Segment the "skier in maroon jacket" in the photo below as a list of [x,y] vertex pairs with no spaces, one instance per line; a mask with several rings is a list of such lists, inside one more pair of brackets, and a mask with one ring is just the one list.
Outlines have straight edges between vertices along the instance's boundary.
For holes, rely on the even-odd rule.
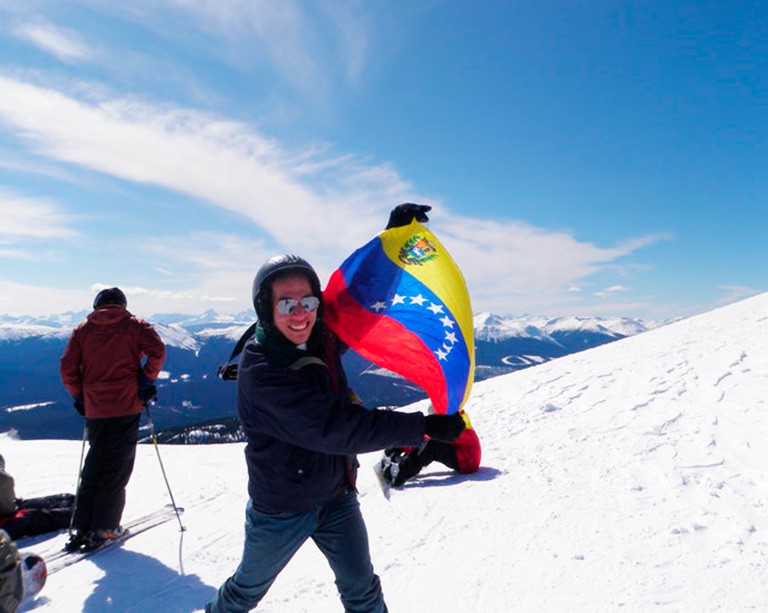
[[95,546],[103,540],[116,538],[121,533],[120,522],[125,502],[125,490],[133,470],[140,415],[145,405],[157,395],[154,383],[163,365],[166,351],[163,342],[149,323],[132,315],[127,309],[126,297],[118,287],[99,291],[87,320],[74,329],[61,360],[61,376],[65,387],[73,397],[76,410],[85,417],[88,434],[89,450],[83,468],[77,496],[73,525],[75,529],[65,549],[72,551]]

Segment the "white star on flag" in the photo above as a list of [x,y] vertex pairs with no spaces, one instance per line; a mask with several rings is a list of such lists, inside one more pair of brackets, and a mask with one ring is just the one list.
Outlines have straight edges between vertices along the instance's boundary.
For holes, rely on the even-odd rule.
[[[391,301],[391,306],[402,304],[407,306],[414,305],[423,306],[426,310],[430,311],[443,326],[442,327],[451,329],[445,332],[444,341],[440,347],[432,351],[440,361],[447,361],[449,355],[459,341],[457,333],[453,331],[456,322],[447,315],[445,315],[444,305],[433,302],[426,298],[421,294],[414,296],[406,296],[395,293]],[[370,305],[369,309],[374,312],[378,313],[387,310],[387,303],[383,300],[378,300]],[[444,316],[438,318],[441,313]]]

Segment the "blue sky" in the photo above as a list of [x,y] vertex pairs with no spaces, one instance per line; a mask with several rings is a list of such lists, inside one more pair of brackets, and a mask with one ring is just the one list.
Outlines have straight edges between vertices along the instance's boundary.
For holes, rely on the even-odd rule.
[[256,268],[271,254],[294,251],[310,260],[325,280],[348,254],[384,228],[390,208],[403,201],[432,204],[431,227],[461,266],[476,310],[504,314],[633,316],[654,319],[691,315],[768,289],[768,5],[764,2],[382,1],[131,0],[2,0],[0,18],[0,313],[38,315],[88,308],[99,288],[115,284],[127,290],[130,310],[145,316],[161,312],[239,311],[250,307],[250,285]]

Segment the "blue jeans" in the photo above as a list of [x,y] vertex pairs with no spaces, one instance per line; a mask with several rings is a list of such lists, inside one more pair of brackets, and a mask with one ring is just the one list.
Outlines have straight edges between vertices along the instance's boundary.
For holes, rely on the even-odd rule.
[[220,588],[215,599],[205,607],[208,613],[229,613],[249,611],[261,601],[279,573],[308,538],[312,539],[327,559],[335,576],[335,582],[346,612],[387,613],[379,578],[374,572],[370,557],[368,538],[356,494],[350,493],[314,509],[297,513],[274,513],[257,509],[250,500],[246,508],[245,541],[243,557],[237,570]]

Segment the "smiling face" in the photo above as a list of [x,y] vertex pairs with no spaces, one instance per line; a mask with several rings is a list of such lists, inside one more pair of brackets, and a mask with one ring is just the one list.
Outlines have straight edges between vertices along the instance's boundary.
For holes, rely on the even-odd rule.
[[293,275],[287,277],[279,278],[272,283],[272,312],[274,325],[283,335],[287,339],[295,345],[299,345],[307,342],[317,319],[317,311],[310,312],[305,310],[299,303],[290,315],[281,315],[277,308],[277,302],[282,299],[291,298],[298,300],[307,296],[312,296],[313,292],[308,279],[302,275]]

